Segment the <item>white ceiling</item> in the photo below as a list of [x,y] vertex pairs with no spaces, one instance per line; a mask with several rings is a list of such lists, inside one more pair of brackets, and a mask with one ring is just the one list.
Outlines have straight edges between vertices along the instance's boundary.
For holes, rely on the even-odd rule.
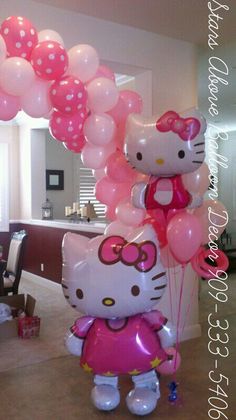
[[[150,32],[153,32],[207,46],[208,28],[208,15],[209,11],[207,6],[208,0],[67,0],[34,0],[34,1],[73,11],[106,20],[143,29]],[[218,0],[219,4],[226,4],[230,7],[230,11],[225,11],[220,7],[217,13],[224,18],[219,21],[220,29],[219,31],[221,44],[230,40],[236,38],[236,0],[230,0],[224,1]],[[217,8],[217,4],[212,0],[213,8]]]

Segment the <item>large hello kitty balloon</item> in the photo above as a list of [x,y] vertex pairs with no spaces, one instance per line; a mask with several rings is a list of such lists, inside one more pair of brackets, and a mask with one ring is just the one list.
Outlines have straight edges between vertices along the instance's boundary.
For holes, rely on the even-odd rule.
[[187,207],[196,207],[202,204],[202,198],[198,196],[192,196],[186,189],[182,181],[181,175],[195,171],[202,165],[205,155],[205,144],[204,133],[206,129],[206,122],[202,115],[194,108],[180,115],[173,111],[167,111],[162,117],[146,119],[139,115],[133,114],[128,117],[125,145],[125,151],[127,159],[133,167],[143,174],[151,175],[148,184],[142,183],[135,184],[132,191],[132,199],[134,206],[150,210],[161,209],[167,212],[172,209],[181,209]]
[[180,363],[180,355],[172,348],[175,338],[174,327],[158,310],[152,308],[158,303],[164,292],[167,284],[167,279],[165,271],[160,261],[159,244],[154,231],[150,224],[137,229],[128,237],[103,235],[90,240],[86,237],[71,233],[66,234],[63,241],[63,280],[62,285],[65,297],[73,308],[85,315],[78,319],[71,328],[66,337],[66,346],[71,353],[80,357],[80,364],[86,371],[94,374],[95,386],[92,391],[92,400],[96,408],[107,411],[112,410],[119,404],[120,400],[118,385],[118,376],[124,374],[131,375],[135,388],[129,392],[126,400],[128,408],[132,413],[140,415],[147,414],[154,410],[160,396],[159,383],[156,372],[158,370],[163,373],[172,373]]

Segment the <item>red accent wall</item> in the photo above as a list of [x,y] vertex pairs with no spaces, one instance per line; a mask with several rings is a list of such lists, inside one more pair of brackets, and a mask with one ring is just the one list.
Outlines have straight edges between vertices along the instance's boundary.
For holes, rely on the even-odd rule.
[[[27,271],[58,283],[60,283],[62,275],[62,258],[61,247],[64,234],[68,231],[86,236],[90,238],[99,235],[95,233],[86,232],[50,227],[25,224],[10,224],[10,233],[0,233],[0,242],[4,247],[4,259],[7,259],[7,255],[10,241],[11,233],[15,231],[23,229],[27,231],[28,237],[26,243],[23,265],[23,269]],[[44,264],[44,271],[41,271],[41,264]]]

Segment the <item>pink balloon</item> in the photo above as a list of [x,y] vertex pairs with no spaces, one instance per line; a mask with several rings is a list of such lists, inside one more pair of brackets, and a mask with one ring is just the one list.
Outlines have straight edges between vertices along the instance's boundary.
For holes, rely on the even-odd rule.
[[8,57],[20,57],[29,60],[32,52],[38,41],[38,36],[36,30],[30,21],[24,17],[15,16],[11,16],[4,20],[1,26],[1,34],[5,41],[7,49]]
[[70,115],[75,113],[81,109],[86,107],[87,97],[87,93],[85,89],[84,85],[78,78],[71,76],[65,76],[60,79],[53,82],[50,89],[50,98],[54,108],[64,114]]
[[110,156],[106,163],[105,171],[107,176],[112,180],[116,182],[123,182],[127,181],[127,179],[131,182],[135,180],[136,173],[132,168],[127,162],[124,156],[120,151],[116,151],[115,153]]
[[30,116],[36,118],[44,117],[44,115],[49,114],[52,109],[52,105],[49,96],[49,92],[50,84],[47,82],[37,78],[31,86],[29,90],[25,92],[25,93],[21,98],[21,106],[24,112],[25,112]]
[[32,52],[31,59],[31,63],[38,77],[48,80],[56,80],[60,78],[66,71],[68,67],[68,56],[66,51],[62,45],[57,42],[53,41],[44,41],[38,43]]
[[119,98],[116,104],[109,112],[109,113],[114,119],[117,124],[124,123],[125,123],[127,118],[130,113],[141,113],[143,108],[142,99],[140,95],[136,92],[131,90],[122,90],[121,92],[120,90]]
[[109,206],[115,206],[121,200],[129,196],[131,189],[131,185],[129,184],[124,184],[126,183],[121,184],[115,183],[111,181],[106,177],[96,182],[95,193],[97,199],[101,202]]
[[74,76],[79,78],[82,82],[86,82],[92,79],[95,75],[98,69],[99,63],[99,58],[96,50],[92,46],[85,44],[80,44],[73,47],[68,51],[69,63],[68,73]]
[[50,29],[46,29],[41,31],[38,33],[38,42],[49,41],[55,41],[64,46],[64,42],[60,34],[53,30]]
[[99,146],[95,146],[91,145],[88,142],[84,147],[81,156],[82,161],[85,167],[87,167],[93,169],[100,169],[104,167],[107,159],[115,150],[115,146],[114,142],[110,142],[106,147]]
[[14,96],[20,96],[24,94],[31,86],[35,79],[35,75],[32,67],[28,61],[23,58],[17,57],[12,57],[7,59],[1,64],[0,69],[0,85],[3,90],[7,93]]
[[20,109],[20,101],[19,97],[11,96],[0,90],[0,120],[7,121],[8,121],[14,118],[17,114]]
[[82,135],[76,140],[71,140],[67,142],[64,142],[63,144],[66,149],[71,151],[75,153],[81,153],[82,150],[86,142],[86,141],[83,135]]
[[107,235],[119,235],[125,237],[131,233],[132,233],[133,229],[133,227],[132,226],[128,226],[124,224],[117,220],[115,220],[106,227],[104,234]]
[[164,350],[169,356],[173,356],[173,359],[169,360],[166,361],[160,364],[156,369],[160,374],[167,375],[172,375],[176,372],[179,367],[181,363],[181,357],[179,353],[180,352],[177,352],[175,348],[171,347]]
[[207,164],[204,162],[196,171],[182,175],[182,179],[184,186],[188,191],[192,193],[196,193],[201,195],[205,193],[207,190],[210,182],[209,180],[209,176],[210,172]]
[[91,110],[97,113],[101,113],[106,112],[113,108],[117,102],[119,97],[119,93],[117,88],[115,84],[112,80],[103,77],[97,78],[92,80],[87,86],[88,98],[88,105]]
[[6,46],[5,42],[2,36],[0,34],[0,65],[6,58],[7,53]]
[[84,134],[88,142],[94,145],[102,146],[110,143],[113,139],[115,133],[116,127],[114,120],[109,115],[104,113],[102,114],[94,114],[92,113],[87,119],[84,125]]
[[96,73],[95,78],[104,77],[114,81],[115,83],[115,75],[113,71],[107,66],[103,65],[100,65]]
[[161,261],[164,267],[166,268],[170,268],[175,267],[179,265],[179,263],[173,256],[168,245],[167,245],[160,249],[161,255]]
[[169,223],[167,227],[167,236],[169,247],[174,257],[177,261],[181,263],[188,263],[198,250],[202,240],[202,229],[201,224],[196,216],[192,214],[184,213],[179,213],[172,218]]
[[[227,211],[224,205],[220,201],[214,200],[209,199],[209,200],[204,201],[202,206],[194,210],[194,214],[199,220],[201,224],[203,233],[202,244],[207,244],[211,240],[216,241],[220,236],[223,232],[226,227],[228,220]],[[211,237],[208,235],[210,234],[209,229],[211,225]]]
[[52,136],[56,139],[63,142],[78,140],[82,133],[83,127],[84,122],[86,117],[86,110],[83,110],[71,116],[66,116],[58,111],[54,111],[50,119],[49,124],[49,129]]
[[136,226],[140,225],[143,221],[146,215],[146,211],[143,209],[139,209],[133,206],[129,200],[125,200],[118,204],[116,208],[116,212],[117,218],[119,221],[125,225],[132,226]]
[[116,220],[115,207],[116,206],[106,206],[105,217],[106,219],[110,221],[114,221]]

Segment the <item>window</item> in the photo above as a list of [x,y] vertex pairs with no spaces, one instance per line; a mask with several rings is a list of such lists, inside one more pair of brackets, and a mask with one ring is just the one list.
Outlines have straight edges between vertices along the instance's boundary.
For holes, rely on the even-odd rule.
[[97,216],[100,220],[105,218],[105,212],[106,206],[98,201],[95,196],[94,190],[96,182],[95,178],[94,178],[92,170],[84,167],[81,161],[80,160],[79,169],[79,197],[80,207],[81,207],[86,204],[87,204],[89,200],[94,206]]
[[0,231],[4,232],[5,231],[9,231],[9,192],[8,159],[8,144],[6,143],[0,143]]

